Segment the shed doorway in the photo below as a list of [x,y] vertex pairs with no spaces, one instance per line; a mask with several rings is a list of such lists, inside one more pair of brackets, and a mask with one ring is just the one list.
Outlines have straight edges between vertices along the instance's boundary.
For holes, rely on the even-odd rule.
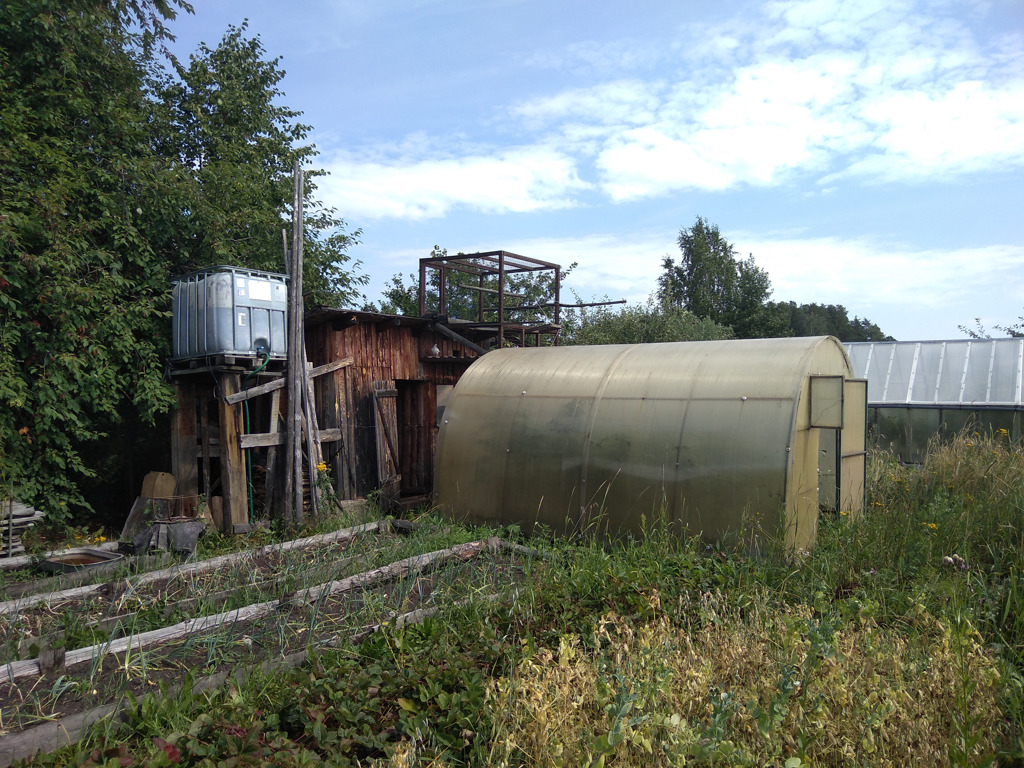
[[393,497],[397,494],[405,500],[428,496],[432,489],[434,447],[436,439],[436,391],[433,382],[418,380],[373,381],[378,481],[386,496]]

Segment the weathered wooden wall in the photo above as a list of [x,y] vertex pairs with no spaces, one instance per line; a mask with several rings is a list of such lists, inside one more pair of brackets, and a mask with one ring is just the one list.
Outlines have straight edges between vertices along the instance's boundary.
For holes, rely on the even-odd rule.
[[307,319],[306,339],[308,360],[315,366],[352,356],[354,364],[314,380],[320,429],[341,428],[343,440],[325,445],[325,460],[329,465],[341,498],[357,498],[378,489],[391,471],[389,457],[394,452],[403,495],[419,495],[431,492],[436,434],[437,384],[455,384],[474,358],[462,345],[430,329],[429,322],[413,318],[398,318],[339,312],[331,318]]

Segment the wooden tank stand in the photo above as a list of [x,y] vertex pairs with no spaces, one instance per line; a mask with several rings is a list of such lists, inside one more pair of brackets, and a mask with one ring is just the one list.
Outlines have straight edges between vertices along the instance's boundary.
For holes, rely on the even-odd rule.
[[[177,480],[178,496],[204,496],[208,504],[215,495],[223,498],[222,530],[226,533],[243,533],[249,530],[247,478],[240,438],[244,431],[242,407],[239,403],[231,404],[225,399],[240,391],[244,368],[231,365],[217,365],[206,368],[173,371],[177,400],[172,423],[172,472]],[[220,488],[213,487],[213,458],[218,461]]]

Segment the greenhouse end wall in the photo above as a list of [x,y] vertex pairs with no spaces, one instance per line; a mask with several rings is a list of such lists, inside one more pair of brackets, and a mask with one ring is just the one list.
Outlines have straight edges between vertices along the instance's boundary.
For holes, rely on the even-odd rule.
[[[861,420],[850,429],[841,428],[851,412],[845,402],[852,374],[843,347],[831,337],[496,350],[477,360],[458,383],[445,409],[439,439],[435,485],[438,506],[452,517],[496,524],[542,525],[562,534],[595,530],[608,535],[641,535],[645,527],[659,520],[714,541],[741,535],[752,550],[767,544],[766,538],[783,538],[790,549],[809,546],[815,539],[821,490],[818,481],[823,454],[835,469],[830,503],[859,511],[863,500],[864,402],[855,409]],[[819,434],[827,433],[832,452],[819,452]]]

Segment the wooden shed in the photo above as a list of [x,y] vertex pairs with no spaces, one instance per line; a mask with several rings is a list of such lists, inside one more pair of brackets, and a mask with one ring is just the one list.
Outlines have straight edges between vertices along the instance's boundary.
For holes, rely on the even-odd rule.
[[350,357],[353,363],[313,380],[320,430],[340,430],[340,440],[324,443],[324,457],[341,498],[357,498],[382,488],[409,500],[430,495],[439,416],[453,387],[471,363],[485,351],[486,331],[471,329],[459,334],[436,319],[321,308],[305,314],[307,357],[314,367]]

